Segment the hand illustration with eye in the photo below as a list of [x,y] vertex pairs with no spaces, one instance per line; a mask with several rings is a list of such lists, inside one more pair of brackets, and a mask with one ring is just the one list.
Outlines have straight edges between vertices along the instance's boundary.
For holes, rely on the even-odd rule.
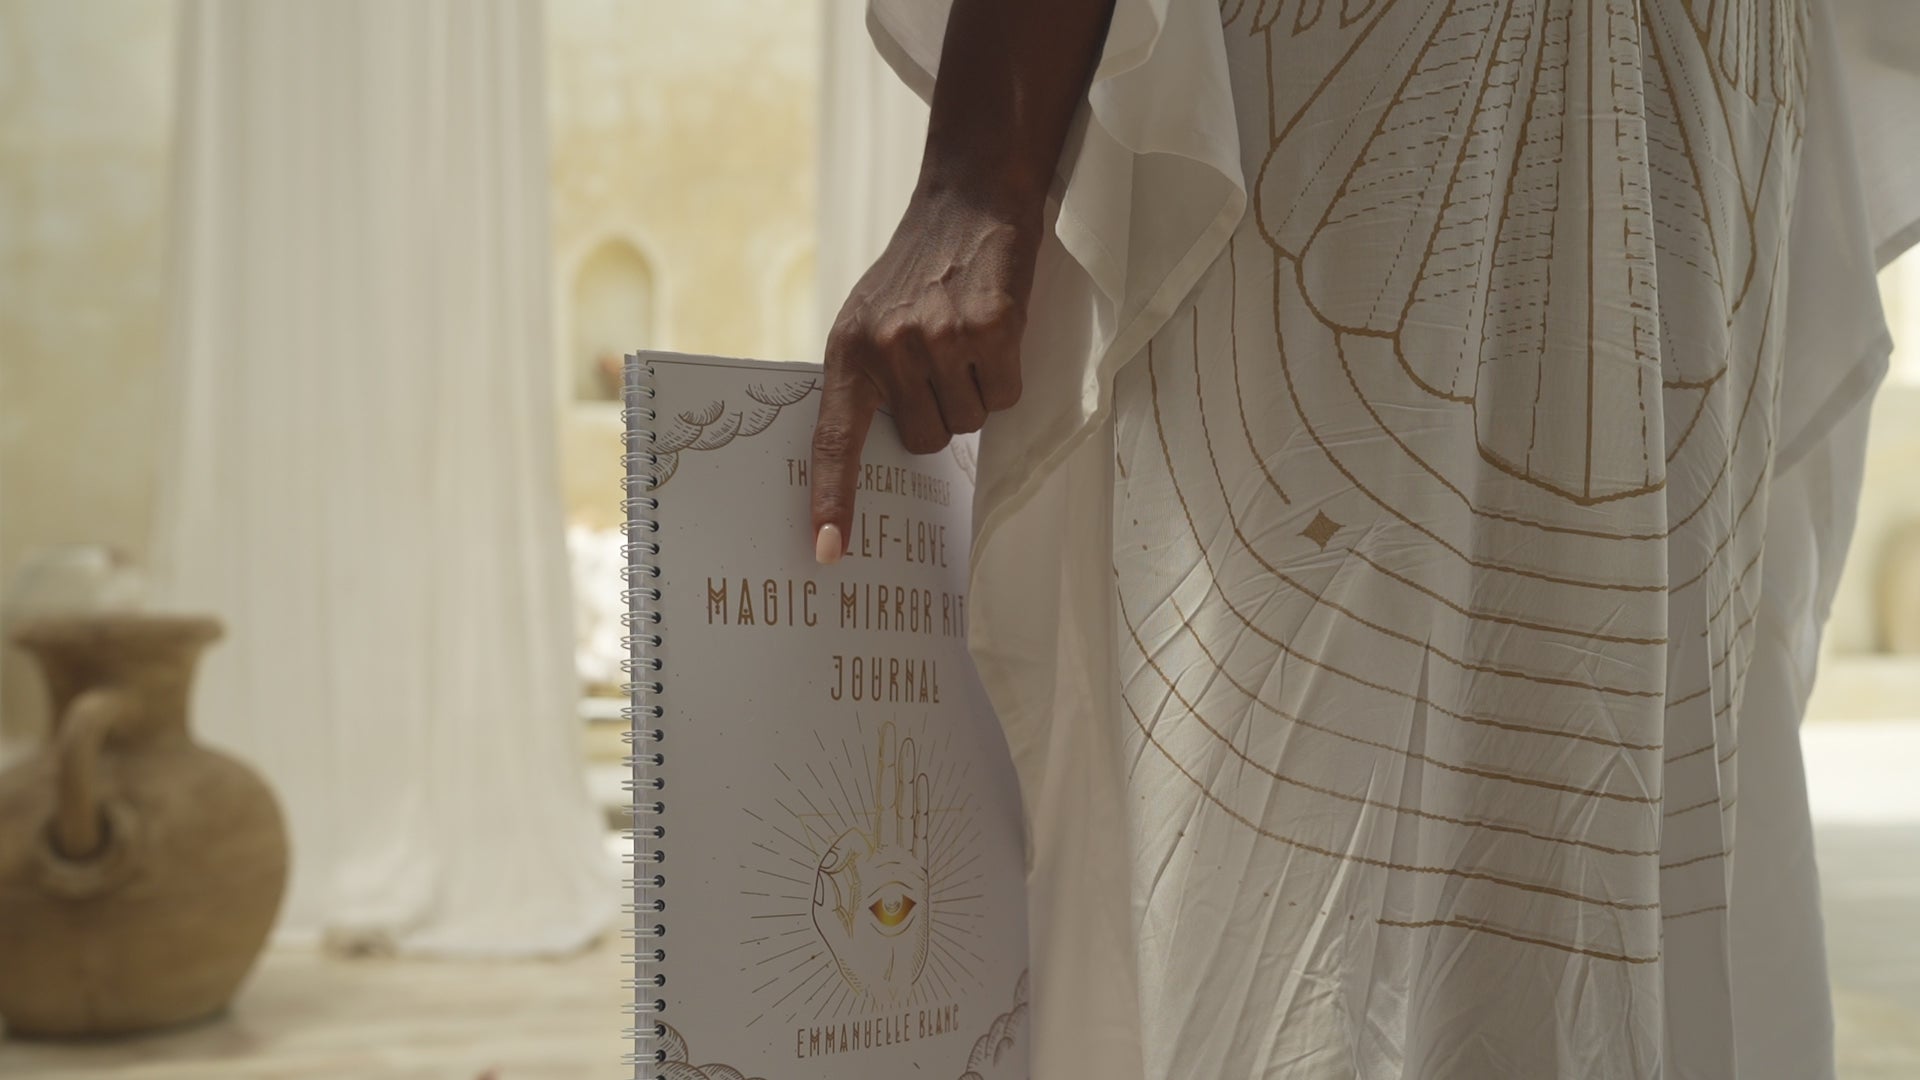
[[817,868],[812,920],[848,985],[884,1003],[906,994],[925,967],[931,932],[929,865],[930,786],[926,774],[919,771],[913,739],[898,740],[894,724],[887,722],[879,733],[870,828],[847,829],[826,851]]

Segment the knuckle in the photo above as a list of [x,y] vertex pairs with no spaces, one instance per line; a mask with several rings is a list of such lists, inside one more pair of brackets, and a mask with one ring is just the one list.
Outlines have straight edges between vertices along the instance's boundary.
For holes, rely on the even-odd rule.
[[851,452],[855,442],[853,433],[848,426],[835,422],[824,422],[816,426],[812,439],[812,449],[817,457],[831,459],[843,458]]
[[843,520],[848,517],[850,508],[845,498],[835,489],[815,486],[812,504],[813,511],[819,518],[829,521]]
[[864,308],[858,309],[849,306],[838,315],[829,330],[826,341],[828,355],[856,358],[872,343],[874,325],[871,316]]
[[931,347],[947,346],[957,342],[963,338],[963,328],[958,320],[942,319],[929,321],[923,325],[921,332],[926,344]]
[[871,345],[884,354],[895,356],[919,343],[921,338],[920,330],[916,323],[906,320],[890,320],[873,328],[869,336]]
[[864,334],[860,327],[844,322],[839,322],[830,330],[825,343],[825,354],[829,364],[847,361],[856,355],[864,340]]
[[969,321],[974,328],[983,333],[993,334],[1002,333],[1015,328],[1023,321],[1019,305],[1013,297],[1002,291],[979,297],[971,306],[969,312]]

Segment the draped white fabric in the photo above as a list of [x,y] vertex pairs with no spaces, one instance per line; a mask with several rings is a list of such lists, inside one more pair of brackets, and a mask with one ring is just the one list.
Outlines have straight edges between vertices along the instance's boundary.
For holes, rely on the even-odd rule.
[[217,611],[230,635],[208,658],[196,710],[201,734],[262,767],[285,803],[295,867],[281,934],[414,953],[493,955],[554,953],[581,947],[612,924],[619,896],[582,775],[556,457],[549,324],[548,159],[541,9],[533,0],[312,0],[267,4],[197,0],[184,7],[173,272],[172,400],[155,404],[177,416],[156,538],[163,595],[170,606]]
[[900,218],[917,178],[927,126],[927,105],[898,79],[871,45],[864,4],[835,0],[822,5],[821,97],[818,184],[817,337],[811,357],[817,360],[827,332],[853,285],[883,250]]
[[[1036,285],[1025,399],[982,434],[971,641],[1020,767],[1033,843],[1035,1078],[1568,1076],[1813,1077],[1832,1074],[1831,1021],[1808,815],[1795,735],[1857,501],[1866,409],[1887,356],[1872,272],[1914,234],[1914,161],[1897,138],[1856,147],[1852,130],[1892,123],[1920,50],[1887,6],[1819,0],[1571,0],[1325,3],[1120,0]],[[923,93],[936,67],[946,5],[873,0],[876,46]],[[1869,41],[1872,81],[1842,62]]]

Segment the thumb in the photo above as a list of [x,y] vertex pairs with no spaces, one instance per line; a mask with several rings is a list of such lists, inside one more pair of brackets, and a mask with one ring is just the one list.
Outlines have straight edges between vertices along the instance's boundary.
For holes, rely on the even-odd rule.
[[825,564],[837,563],[844,553],[850,531],[863,448],[878,402],[878,388],[846,357],[844,349],[829,344],[820,408],[812,440],[811,529],[817,562]]

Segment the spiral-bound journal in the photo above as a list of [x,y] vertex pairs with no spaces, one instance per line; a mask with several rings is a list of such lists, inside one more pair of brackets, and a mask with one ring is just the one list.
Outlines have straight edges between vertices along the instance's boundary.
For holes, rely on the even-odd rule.
[[908,455],[883,417],[867,440],[847,557],[833,567],[816,564],[807,530],[811,433],[821,391],[819,366],[642,353],[625,360],[627,559],[633,810],[633,1075],[670,1080],[1027,1080],[1026,937],[1021,814],[1013,766],[965,647],[973,444],[964,439],[933,455]]

